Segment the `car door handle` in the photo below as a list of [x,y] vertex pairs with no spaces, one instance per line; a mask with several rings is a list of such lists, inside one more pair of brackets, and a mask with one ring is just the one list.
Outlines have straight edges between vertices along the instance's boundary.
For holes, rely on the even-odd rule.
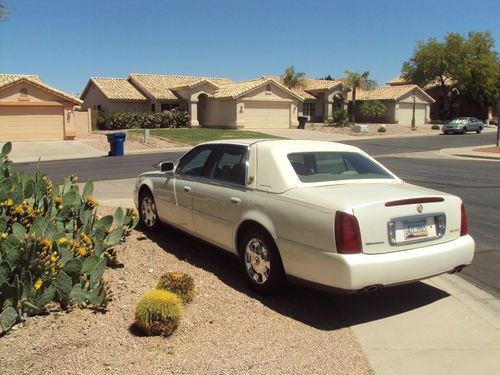
[[230,197],[230,200],[232,203],[237,205],[241,203],[241,199],[236,197]]
[[190,192],[191,191],[191,187],[189,186],[184,186],[184,188],[183,188],[185,192]]

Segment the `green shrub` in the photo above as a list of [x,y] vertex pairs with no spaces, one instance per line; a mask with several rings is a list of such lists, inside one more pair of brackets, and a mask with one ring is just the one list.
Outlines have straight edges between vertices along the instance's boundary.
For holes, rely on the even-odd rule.
[[153,289],[144,294],[136,306],[135,311],[135,326],[143,333],[150,336],[155,335],[159,335],[168,336],[174,332],[177,327],[183,312],[183,307],[180,298],[173,293],[163,290],[157,289]]
[[138,221],[137,215],[131,210],[124,212],[120,209],[116,210],[114,217],[110,215],[101,218],[96,215],[97,201],[92,197],[93,183],[89,180],[81,193],[76,183],[76,177],[66,178],[62,186],[54,185],[49,178],[36,171],[31,179],[23,172],[13,172],[11,168],[12,162],[7,158],[12,146],[10,142],[4,145],[0,157],[0,333],[9,330],[15,323],[31,314],[42,313],[49,302],[57,301],[63,309],[71,305],[105,307],[112,297],[111,290],[102,277],[107,263],[116,262],[115,253],[112,247],[120,242],[134,228]]
[[157,289],[167,290],[179,296],[184,304],[191,302],[194,297],[195,293],[195,287],[193,278],[189,275],[181,272],[170,272],[161,276],[157,286]]
[[361,104],[360,109],[360,113],[365,117],[372,121],[379,119],[384,115],[386,111],[386,107],[385,106],[382,102],[375,100],[371,101],[365,101]]
[[377,131],[380,133],[385,133],[387,131],[386,127],[382,125],[382,126],[379,127]]
[[181,110],[175,109],[171,111],[155,112],[113,112],[106,116],[105,127],[108,130],[122,130],[136,128],[144,128],[148,129],[163,128],[182,128],[188,126],[190,118],[188,113]]
[[433,124],[431,127],[432,130],[439,130],[441,129],[440,125],[436,124]]

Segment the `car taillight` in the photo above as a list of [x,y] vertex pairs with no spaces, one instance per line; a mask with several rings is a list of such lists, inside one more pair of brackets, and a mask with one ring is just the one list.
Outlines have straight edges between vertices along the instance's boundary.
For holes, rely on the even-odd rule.
[[463,203],[461,203],[461,219],[460,236],[464,236],[468,234],[468,226],[466,213],[465,208]]
[[361,253],[362,249],[361,240],[361,236],[358,222],[355,216],[342,212],[337,212],[335,219],[335,236],[337,252],[343,254],[348,254]]

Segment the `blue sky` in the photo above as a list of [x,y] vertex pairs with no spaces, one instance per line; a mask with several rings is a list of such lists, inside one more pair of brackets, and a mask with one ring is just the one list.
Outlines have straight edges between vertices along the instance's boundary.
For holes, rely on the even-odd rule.
[[0,22],[0,73],[37,74],[48,84],[71,93],[81,93],[90,76],[125,77],[130,73],[150,73],[226,77],[236,80],[252,79],[264,75],[280,75],[287,66],[293,65],[313,79],[329,74],[338,78],[347,70],[360,71],[369,70],[372,78],[381,85],[399,73],[403,62],[411,57],[417,40],[425,40],[434,36],[440,39],[448,32],[490,31],[500,44],[500,1],[487,0],[463,1],[343,0],[308,0],[296,1],[266,0],[219,0],[189,1],[133,0],[0,0],[12,10],[7,22]]

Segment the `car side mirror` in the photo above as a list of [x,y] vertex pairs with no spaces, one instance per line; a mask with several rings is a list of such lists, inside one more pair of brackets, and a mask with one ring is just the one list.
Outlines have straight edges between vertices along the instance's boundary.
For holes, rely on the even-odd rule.
[[174,163],[172,162],[160,162],[158,165],[159,170],[163,172],[169,172],[173,171],[174,167]]

